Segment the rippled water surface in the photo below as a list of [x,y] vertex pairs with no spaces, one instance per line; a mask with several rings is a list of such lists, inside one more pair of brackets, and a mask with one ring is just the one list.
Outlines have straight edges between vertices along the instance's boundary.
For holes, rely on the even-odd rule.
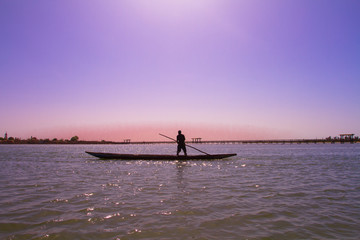
[[[154,153],[173,154],[177,147],[171,143],[161,145],[0,145],[0,239],[360,239],[360,144],[247,144],[209,145],[203,144],[193,145],[204,151],[211,153],[236,153],[239,155],[226,160],[177,162],[165,161],[104,161],[85,154],[84,151],[96,151],[126,153]],[[197,153],[189,149],[191,155]]]

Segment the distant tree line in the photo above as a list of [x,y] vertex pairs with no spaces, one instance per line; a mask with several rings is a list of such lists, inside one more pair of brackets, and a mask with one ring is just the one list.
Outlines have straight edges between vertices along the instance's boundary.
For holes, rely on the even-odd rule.
[[357,136],[355,136],[352,138],[348,136],[347,136],[343,138],[337,137],[332,137],[330,136],[324,140],[329,141],[336,141],[334,142],[339,141],[357,141],[355,142],[359,141],[359,137]]
[[74,136],[69,139],[60,139],[56,138],[50,139],[49,138],[43,139],[39,139],[35,137],[31,137],[27,139],[23,139],[15,137],[9,137],[6,139],[2,137],[0,137],[0,144],[113,144],[117,142],[115,142],[102,140],[100,141],[90,141],[80,140],[79,136]]
[[73,136],[70,140],[68,139],[59,139],[55,138],[51,139],[48,138],[44,139],[39,139],[35,137],[33,137],[26,139],[22,139],[15,137],[10,137],[6,139],[1,137],[0,138],[0,143],[5,144],[69,144],[80,143],[79,138],[78,136]]

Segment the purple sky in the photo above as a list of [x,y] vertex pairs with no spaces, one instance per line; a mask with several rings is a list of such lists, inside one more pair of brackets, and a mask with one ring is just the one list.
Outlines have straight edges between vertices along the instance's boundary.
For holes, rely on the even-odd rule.
[[209,139],[310,138],[333,136],[343,133],[354,133],[360,136],[360,1],[356,0],[269,0],[265,1],[249,0],[180,0],[176,1],[154,0],[103,1],[83,0],[40,0],[36,1],[0,0],[0,82],[1,86],[0,103],[0,135],[7,131],[10,136],[25,138],[32,136],[43,138],[68,138],[78,134],[80,139],[119,140],[126,138],[137,140],[160,140],[158,132],[175,135],[179,128],[189,137],[201,137]]

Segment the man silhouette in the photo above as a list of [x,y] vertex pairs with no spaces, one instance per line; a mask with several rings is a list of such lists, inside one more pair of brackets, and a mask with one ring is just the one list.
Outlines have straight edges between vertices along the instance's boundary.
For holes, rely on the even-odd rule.
[[181,132],[181,130],[178,131],[177,140],[178,145],[177,148],[177,157],[182,149],[183,151],[185,156],[187,156],[187,154],[185,142],[185,137]]

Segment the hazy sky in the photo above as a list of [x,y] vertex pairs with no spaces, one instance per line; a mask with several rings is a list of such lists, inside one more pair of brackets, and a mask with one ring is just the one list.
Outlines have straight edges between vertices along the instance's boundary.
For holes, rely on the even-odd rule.
[[81,139],[96,140],[121,140],[128,138],[135,140],[161,140],[159,132],[174,136],[181,128],[188,138],[199,137],[206,139],[320,138],[345,133],[360,134],[360,1],[356,0],[142,0],[115,0],[111,1],[77,0],[0,0],[0,136],[7,131],[10,136],[25,138],[32,136],[40,138],[69,138],[77,134]]

